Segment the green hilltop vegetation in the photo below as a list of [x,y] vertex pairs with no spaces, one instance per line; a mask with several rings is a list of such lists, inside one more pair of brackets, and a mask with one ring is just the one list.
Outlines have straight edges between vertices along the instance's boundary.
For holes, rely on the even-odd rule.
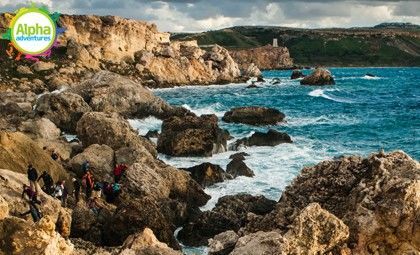
[[281,27],[259,26],[241,26],[200,33],[182,33],[172,34],[172,40],[197,40],[200,46],[205,47],[214,44],[219,44],[231,50],[252,48],[271,44],[274,38],[278,39],[279,46],[287,46],[296,65],[353,66],[420,66],[420,26],[409,23],[384,23],[370,28],[357,28],[305,29]]

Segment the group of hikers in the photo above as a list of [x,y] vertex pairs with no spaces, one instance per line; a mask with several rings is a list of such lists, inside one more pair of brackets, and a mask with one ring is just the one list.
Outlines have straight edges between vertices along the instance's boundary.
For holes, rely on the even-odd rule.
[[[122,177],[128,168],[127,164],[116,164],[113,170],[114,182],[100,181],[95,180],[90,167],[89,161],[84,161],[81,167],[83,174],[81,180],[74,178],[72,179],[74,200],[76,205],[80,200],[80,195],[82,190],[85,194],[86,202],[88,207],[97,215],[100,211],[99,200],[103,194],[107,202],[110,203],[114,202],[121,192],[121,186],[120,182]],[[42,217],[42,214],[38,206],[42,204],[38,199],[39,189],[38,181],[42,180],[43,185],[41,188],[45,193],[55,198],[60,200],[63,207],[67,206],[68,191],[65,180],[60,180],[54,183],[52,176],[47,171],[43,171],[39,177],[38,172],[31,164],[28,165],[27,174],[29,185],[23,184],[22,198],[26,198],[29,205],[29,210],[21,214],[23,216],[30,214],[35,222],[39,221]],[[59,156],[53,152],[51,156],[54,160],[58,160]]]

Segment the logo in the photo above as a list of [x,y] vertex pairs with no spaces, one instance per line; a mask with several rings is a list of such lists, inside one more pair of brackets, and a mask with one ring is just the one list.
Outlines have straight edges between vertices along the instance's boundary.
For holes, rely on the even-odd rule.
[[10,25],[5,34],[2,35],[2,38],[10,41],[9,48],[6,52],[11,58],[17,50],[16,60],[18,60],[24,54],[25,58],[37,60],[39,59],[36,57],[50,57],[52,48],[58,46],[57,35],[64,32],[64,29],[57,26],[57,22],[60,16],[60,14],[56,12],[51,14],[45,7],[37,7],[33,5],[30,7],[26,7],[19,9],[11,20]]

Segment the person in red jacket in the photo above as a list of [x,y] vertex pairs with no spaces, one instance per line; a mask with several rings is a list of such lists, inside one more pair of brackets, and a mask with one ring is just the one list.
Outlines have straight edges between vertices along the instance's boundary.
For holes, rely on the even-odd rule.
[[82,186],[84,187],[86,196],[86,199],[89,199],[91,197],[93,186],[94,188],[94,182],[93,177],[90,171],[88,169],[84,175],[83,174],[82,181]]
[[113,171],[114,175],[114,182],[117,183],[121,180],[121,178],[127,169],[128,168],[127,165],[126,165],[122,163],[123,164],[120,164],[116,165]]

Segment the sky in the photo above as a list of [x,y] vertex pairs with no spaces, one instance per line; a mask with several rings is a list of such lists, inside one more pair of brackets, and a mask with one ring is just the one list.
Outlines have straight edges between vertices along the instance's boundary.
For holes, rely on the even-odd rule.
[[[69,14],[83,14],[114,15],[148,21],[157,24],[160,31],[175,32],[195,32],[213,30],[234,26],[245,25],[265,25],[307,28],[342,27],[372,26],[384,22],[408,22],[420,24],[420,0],[344,0],[340,1],[334,0],[167,0],[163,1],[145,0],[32,0],[32,2],[46,5],[53,11]],[[27,0],[0,0],[0,12],[14,11],[20,6],[27,4]]]

